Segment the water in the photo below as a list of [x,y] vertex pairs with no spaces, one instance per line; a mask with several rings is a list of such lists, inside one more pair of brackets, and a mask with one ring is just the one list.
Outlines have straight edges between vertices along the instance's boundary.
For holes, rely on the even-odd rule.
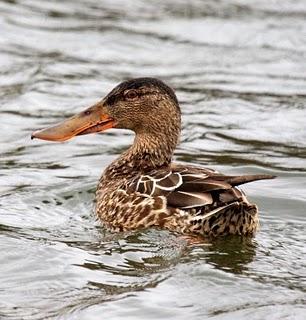
[[[304,319],[306,310],[305,188],[306,184],[305,158],[306,154],[306,1],[187,1],[80,1],[1,0],[0,5],[0,115],[1,123],[0,146],[0,319],[143,319]],[[183,239],[165,231],[150,230],[123,234],[110,234],[104,230],[93,214],[94,188],[104,167],[130,144],[133,138],[130,132],[115,130],[99,135],[83,136],[62,144],[30,140],[30,132],[57,122],[93,103],[123,79],[139,76],[157,76],[175,87],[183,112],[183,136],[175,155],[176,160],[210,166],[228,174],[249,173],[266,173],[278,175],[277,179],[249,184],[243,188],[260,207],[261,230],[253,240],[234,238],[205,241],[189,246]]]

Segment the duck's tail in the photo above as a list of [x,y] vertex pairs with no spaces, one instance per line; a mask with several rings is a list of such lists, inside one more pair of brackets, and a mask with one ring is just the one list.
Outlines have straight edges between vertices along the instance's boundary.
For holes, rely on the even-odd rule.
[[273,175],[261,174],[257,174],[259,175],[252,175],[234,176],[229,176],[227,180],[226,178],[226,182],[227,182],[233,186],[239,186],[239,185],[255,181],[259,180],[268,179],[273,179],[277,177]]

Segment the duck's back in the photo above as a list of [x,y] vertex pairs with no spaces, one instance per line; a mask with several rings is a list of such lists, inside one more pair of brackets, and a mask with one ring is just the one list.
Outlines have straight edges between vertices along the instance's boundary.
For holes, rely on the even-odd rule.
[[117,212],[112,214],[112,222],[106,212],[107,204],[104,200],[104,206],[96,212],[105,220],[108,227],[118,230],[124,230],[155,226],[183,233],[192,233],[213,236],[230,234],[253,235],[258,227],[258,210],[256,205],[250,203],[243,192],[237,186],[244,183],[262,179],[269,179],[274,177],[267,175],[227,176],[210,169],[200,167],[172,164],[171,166],[136,175],[133,179],[125,182],[125,187],[109,191],[108,203],[112,202],[111,212]]

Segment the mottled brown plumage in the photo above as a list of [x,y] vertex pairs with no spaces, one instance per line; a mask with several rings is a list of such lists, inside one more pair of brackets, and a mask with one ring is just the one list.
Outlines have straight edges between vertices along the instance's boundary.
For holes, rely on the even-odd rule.
[[[111,108],[118,109],[110,116],[124,118],[119,127],[132,129],[136,134],[134,144],[106,169],[99,182],[96,195],[97,204],[96,209],[97,214],[109,229],[119,231],[151,227],[159,227],[186,234],[201,234],[207,236],[213,236],[229,234],[253,235],[258,227],[258,211],[256,205],[250,204],[243,193],[236,186],[254,180],[272,178],[266,175],[250,176],[226,176],[212,170],[188,165],[171,164],[171,159],[180,134],[180,109],[174,92],[160,81],[155,79],[144,78],[132,80],[122,83],[107,96],[106,102],[112,101]],[[126,101],[125,96],[126,90],[135,90],[136,97],[134,101]]]
[[73,136],[101,131],[111,127],[128,129],[135,132],[135,139],[133,145],[116,160],[107,167],[99,182],[96,193],[96,213],[108,229],[115,231],[121,231],[152,227],[163,228],[185,234],[200,234],[204,236],[213,236],[233,234],[240,235],[254,235],[258,227],[258,210],[256,205],[249,202],[244,194],[237,186],[256,180],[274,178],[269,175],[257,175],[229,176],[221,174],[213,170],[195,166],[172,163],[172,156],[179,139],[181,124],[181,116],[179,104],[173,90],[158,79],[150,78],[139,78],[126,81],[120,84],[109,93],[104,99],[84,112],[57,126],[33,133],[33,137],[49,140],[65,140]]

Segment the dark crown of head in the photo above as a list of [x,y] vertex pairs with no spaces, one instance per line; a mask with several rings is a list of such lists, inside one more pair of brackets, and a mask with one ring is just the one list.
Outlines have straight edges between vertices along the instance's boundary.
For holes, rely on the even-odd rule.
[[143,78],[138,78],[127,80],[121,83],[117,86],[108,94],[107,98],[107,102],[109,105],[113,105],[120,97],[126,90],[135,89],[137,90],[138,88],[143,87],[154,87],[158,88],[161,92],[169,96],[172,101],[174,102],[177,107],[179,106],[177,98],[172,88],[171,88],[159,79],[148,77],[141,77]]

